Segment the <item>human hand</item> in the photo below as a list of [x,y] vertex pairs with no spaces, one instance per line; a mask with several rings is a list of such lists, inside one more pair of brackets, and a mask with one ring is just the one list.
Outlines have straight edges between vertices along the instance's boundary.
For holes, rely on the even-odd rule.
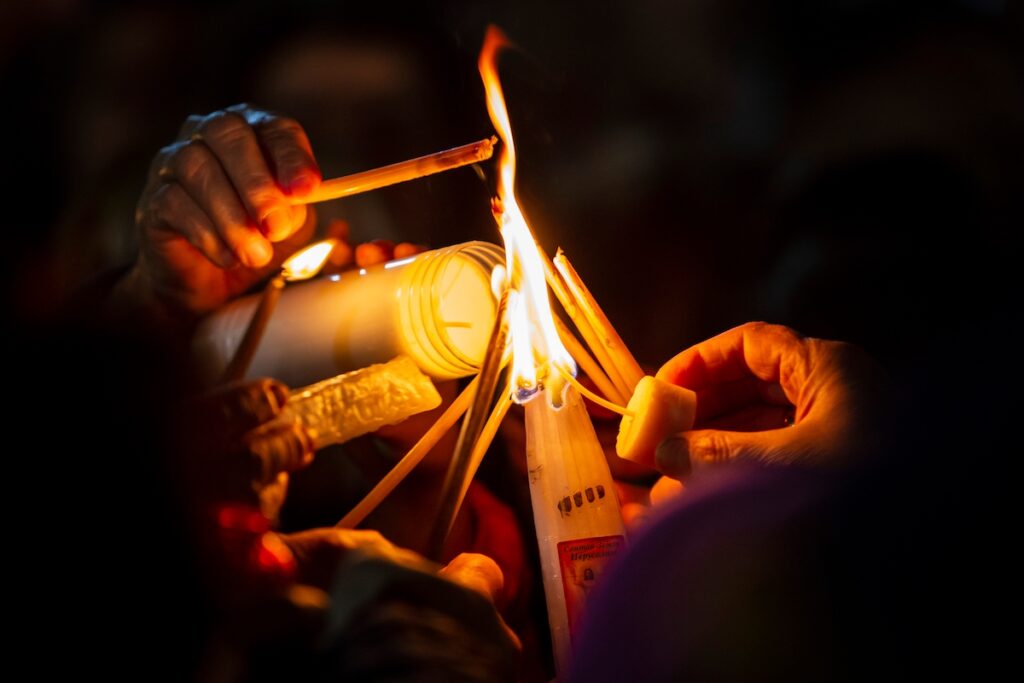
[[492,603],[500,593],[504,584],[503,574],[499,566],[489,557],[475,553],[461,553],[445,566],[439,567],[416,553],[393,544],[376,530],[349,529],[332,527],[315,529],[289,534],[281,534],[280,538],[290,550],[297,564],[299,581],[327,590],[338,562],[351,552],[358,552],[366,556],[391,562],[407,568],[434,574],[480,594]]
[[289,394],[288,388],[278,381],[264,378],[222,386],[193,400],[186,414],[186,421],[201,441],[197,448],[203,455],[196,464],[204,470],[198,473],[202,481],[214,487],[213,495],[217,500],[228,499],[258,502],[268,518],[274,518],[283,501],[289,473],[304,468],[313,460],[313,441],[299,421],[280,418]]
[[[493,605],[504,587],[503,573],[495,561],[484,555],[476,553],[461,553],[444,566],[438,566],[412,551],[394,545],[377,531],[336,528],[320,528],[279,536],[294,558],[298,580],[324,590],[328,590],[340,563],[351,553],[357,553],[363,558],[380,560],[422,573],[434,575],[481,596]],[[496,613],[496,616],[503,630],[516,647],[520,647],[519,638]]]
[[251,287],[312,236],[316,213],[302,204],[292,205],[289,198],[305,196],[319,185],[322,178],[304,130],[295,120],[243,105],[235,105],[205,116],[190,116],[183,125],[175,142],[160,150],[153,162],[134,216],[140,233],[140,256],[127,277],[132,287],[156,304],[175,312],[196,315],[208,312]]
[[752,459],[764,462],[826,464],[841,463],[869,452],[875,444],[884,384],[883,373],[870,357],[857,347],[845,343],[804,337],[787,327],[750,322],[685,350],[663,366],[656,378],[697,392],[695,429],[675,434],[663,433],[656,451],[639,454],[635,459],[677,479],[704,467],[739,459]]

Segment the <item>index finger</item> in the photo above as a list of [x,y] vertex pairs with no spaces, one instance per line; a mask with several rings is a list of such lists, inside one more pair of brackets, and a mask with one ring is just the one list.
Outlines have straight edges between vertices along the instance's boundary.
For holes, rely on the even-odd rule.
[[808,345],[806,339],[790,328],[761,322],[743,324],[690,348],[668,361],[657,373],[657,378],[696,391],[725,382],[731,382],[752,376],[764,381],[780,384],[791,401],[797,394],[797,388],[806,382],[809,371]]
[[291,233],[306,218],[303,211],[301,217],[287,205],[284,195],[272,177],[254,130],[240,113],[231,111],[219,111],[206,116],[196,129],[203,142],[213,151],[253,220],[263,227],[264,234],[276,241]]

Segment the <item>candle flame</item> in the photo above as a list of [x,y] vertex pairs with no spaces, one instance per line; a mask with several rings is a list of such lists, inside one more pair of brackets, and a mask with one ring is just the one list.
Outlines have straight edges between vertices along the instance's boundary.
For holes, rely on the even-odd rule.
[[514,398],[518,402],[523,403],[545,387],[552,405],[561,405],[566,385],[563,374],[576,375],[574,361],[559,339],[552,313],[541,254],[515,195],[516,156],[510,122],[497,69],[497,54],[510,43],[499,28],[489,26],[479,58],[478,67],[485,87],[488,113],[503,144],[499,153],[497,198],[493,202],[494,213],[504,241],[506,257],[506,284],[511,290],[509,310]]
[[331,252],[338,243],[336,239],[326,239],[312,244],[297,252],[287,259],[281,266],[283,277],[289,282],[309,279],[316,275],[322,268]]

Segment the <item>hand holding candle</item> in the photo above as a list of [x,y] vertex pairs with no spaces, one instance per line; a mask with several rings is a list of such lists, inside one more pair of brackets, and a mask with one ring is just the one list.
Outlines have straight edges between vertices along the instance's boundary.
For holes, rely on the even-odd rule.
[[140,236],[140,255],[127,280],[136,296],[190,318],[210,311],[252,287],[312,236],[315,223],[314,212],[302,205],[294,206],[291,199],[307,195],[320,184],[320,172],[303,129],[296,121],[239,104],[206,116],[188,117],[176,140],[156,154],[135,213]]
[[[857,347],[843,343],[803,337],[787,327],[750,322],[685,350],[663,366],[647,388],[642,383],[629,406],[645,416],[643,425],[623,424],[619,442],[620,455],[659,469],[666,474],[680,479],[692,470],[740,459],[780,463],[836,464],[872,452],[886,383],[884,376],[873,360]],[[691,394],[696,399],[696,430],[687,427]],[[670,384],[687,389],[671,389]]]

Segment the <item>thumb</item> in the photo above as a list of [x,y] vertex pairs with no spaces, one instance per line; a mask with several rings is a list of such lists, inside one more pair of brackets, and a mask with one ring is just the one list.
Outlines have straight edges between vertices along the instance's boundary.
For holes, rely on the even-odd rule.
[[753,460],[763,462],[791,462],[802,458],[805,450],[802,444],[806,441],[799,424],[791,427],[757,432],[738,432],[709,429],[685,431],[668,437],[661,441],[656,449],[655,456],[656,467],[665,475],[678,479],[686,477],[691,472],[736,460]]

